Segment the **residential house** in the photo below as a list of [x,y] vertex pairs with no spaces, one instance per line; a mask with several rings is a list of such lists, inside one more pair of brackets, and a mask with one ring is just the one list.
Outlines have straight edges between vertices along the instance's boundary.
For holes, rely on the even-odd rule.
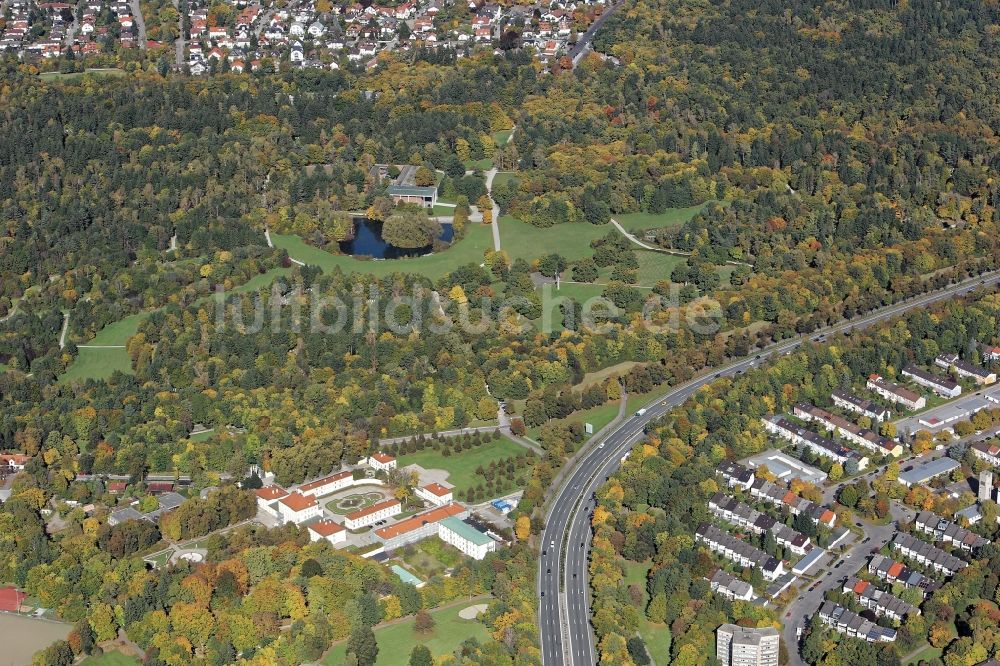
[[995,372],[986,369],[982,367],[968,362],[960,358],[958,354],[950,353],[952,354],[941,354],[936,357],[934,361],[935,365],[949,371],[953,371],[961,377],[970,379],[981,385],[994,384],[997,380],[997,376]]
[[730,487],[735,487],[737,486],[747,491],[754,482],[755,478],[754,471],[736,462],[730,461],[723,461],[717,468],[717,473],[720,474]]
[[816,422],[849,442],[873,451],[879,455],[891,455],[898,458],[903,452],[903,448],[900,443],[889,439],[849,421],[840,415],[834,414],[809,403],[799,403],[794,408],[794,415],[808,422]]
[[862,398],[844,390],[839,389],[831,392],[831,398],[833,402],[838,408],[857,413],[867,417],[875,421],[883,421],[889,418],[890,414],[889,410],[873,401]]
[[825,601],[820,608],[819,616],[822,623],[845,635],[865,640],[871,642],[893,642],[896,638],[896,633],[894,629],[882,627],[831,601]]
[[971,446],[972,453],[978,458],[984,461],[988,464],[995,467],[1000,467],[1000,445],[994,442],[974,442]]
[[374,469],[381,471],[387,471],[398,468],[396,458],[388,454],[381,452],[377,452],[370,455],[367,459],[367,465]]
[[453,489],[438,483],[432,483],[417,488],[414,493],[422,499],[435,505],[445,505],[453,502]]
[[747,567],[759,568],[765,579],[774,580],[784,573],[783,565],[780,560],[749,544],[734,537],[728,533],[711,524],[703,523],[697,529],[695,535],[696,542],[704,543],[709,549],[742,566]]
[[914,526],[917,531],[930,535],[936,541],[949,544],[961,550],[968,551],[987,545],[990,541],[975,533],[929,511],[922,511],[915,517]]
[[770,433],[783,438],[798,446],[804,446],[819,455],[831,458],[844,465],[851,459],[857,463],[859,472],[868,466],[868,457],[804,428],[780,416],[774,416],[762,419],[766,430]]
[[949,398],[953,398],[957,397],[962,393],[962,389],[960,385],[952,380],[929,372],[913,364],[910,364],[903,368],[901,374],[916,383],[927,388],[942,397]]
[[710,510],[723,520],[756,534],[771,533],[779,545],[788,549],[796,555],[805,555],[812,546],[808,537],[767,515],[760,512],[737,500],[722,493],[718,493],[709,500],[708,506]]
[[888,617],[898,622],[902,622],[907,615],[920,615],[920,609],[887,592],[879,590],[875,585],[852,576],[847,578],[843,585],[843,592],[854,594],[861,605],[873,611],[876,615]]
[[891,547],[897,550],[905,556],[923,565],[931,568],[938,572],[951,575],[968,566],[967,562],[907,533],[897,533],[891,543]]
[[753,588],[750,584],[740,580],[720,568],[709,580],[713,592],[730,599],[737,600],[749,601],[755,597]]
[[870,375],[866,386],[870,390],[887,400],[894,403],[903,405],[906,409],[913,410],[923,409],[926,405],[926,399],[922,396],[910,390],[893,383],[886,380],[878,374]]
[[906,588],[920,589],[925,595],[937,589],[940,585],[932,579],[925,576],[919,572],[902,564],[882,555],[876,554],[871,557],[868,567],[868,572],[891,584],[898,583]]

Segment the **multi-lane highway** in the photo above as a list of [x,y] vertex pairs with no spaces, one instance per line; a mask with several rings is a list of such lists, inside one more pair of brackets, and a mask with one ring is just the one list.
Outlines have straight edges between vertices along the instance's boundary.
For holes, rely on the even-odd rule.
[[[558,488],[549,509],[543,533],[538,582],[539,616],[543,663],[552,666],[574,665],[589,666],[598,663],[590,623],[589,589],[587,579],[591,535],[590,526],[594,492],[620,464],[622,458],[643,436],[646,425],[683,402],[701,387],[719,377],[740,374],[773,356],[789,352],[802,344],[806,337],[797,337],[771,345],[757,354],[708,371],[696,378],[673,388],[638,413],[629,417],[598,442],[591,442],[586,453],[579,458],[577,465]],[[970,292],[978,287],[997,285],[1000,271],[994,271],[882,309],[874,313],[811,333],[813,338],[866,327],[913,309]]]

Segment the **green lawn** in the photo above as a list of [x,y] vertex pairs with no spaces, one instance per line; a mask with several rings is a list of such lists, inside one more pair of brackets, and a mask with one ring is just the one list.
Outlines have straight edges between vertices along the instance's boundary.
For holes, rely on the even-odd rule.
[[492,440],[479,446],[446,457],[440,452],[429,448],[419,452],[399,456],[399,467],[415,464],[428,469],[442,469],[449,472],[447,482],[456,487],[456,490],[464,490],[478,485],[483,479],[475,474],[475,470],[481,466],[485,468],[492,462],[521,454],[527,450],[519,444],[505,437],[498,440]]
[[707,202],[696,206],[670,209],[661,214],[645,213],[630,213],[618,215],[614,215],[614,219],[623,227],[631,232],[648,229],[675,226],[682,224],[700,212],[712,202]]
[[[574,422],[587,423],[591,423],[595,434],[614,419],[618,413],[620,405],[619,401],[615,400],[587,410],[583,410],[575,412],[563,419],[555,420],[559,422],[570,423]],[[528,435],[532,438],[537,440],[542,427],[528,429]]]
[[495,188],[504,183],[516,177],[516,172],[503,171],[505,172],[499,172],[495,174],[492,185]]
[[471,170],[485,171],[490,169],[493,163],[492,158],[483,158],[478,160],[469,160],[464,163],[465,168]]
[[495,143],[499,148],[507,144],[511,136],[513,129],[508,129],[506,130],[501,130],[493,133],[493,138]]
[[116,651],[110,651],[99,657],[88,657],[78,664],[78,666],[137,666],[142,663],[134,658]]
[[487,225],[469,224],[465,237],[443,252],[411,258],[377,261],[363,261],[347,255],[335,255],[306,244],[298,236],[290,235],[271,234],[274,246],[286,249],[291,257],[310,265],[317,265],[327,273],[338,267],[347,273],[364,273],[383,276],[398,272],[418,273],[432,279],[438,278],[459,266],[469,263],[482,264],[485,251],[493,248],[491,229]]
[[615,229],[609,224],[595,225],[586,222],[558,224],[548,228],[534,227],[508,215],[500,217],[500,230],[503,248],[513,259],[522,258],[529,261],[552,252],[558,253],[568,260],[575,260],[592,255],[591,241],[606,235]]
[[133,374],[130,359],[125,349],[119,348],[80,348],[78,352],[78,356],[59,379],[60,382],[90,379],[105,379],[111,376],[116,369],[128,374]]
[[625,361],[615,364],[601,370],[586,373],[577,387],[585,388],[593,384],[602,382],[610,376],[620,376],[626,374],[634,367],[641,364],[636,361]]
[[[477,620],[463,620],[457,615],[463,606],[461,605],[446,609],[430,611],[436,623],[434,629],[429,635],[420,635],[414,631],[412,618],[390,626],[375,629],[375,634],[379,648],[376,666],[408,666],[410,653],[415,645],[420,644],[427,646],[436,658],[451,653],[465,640],[473,637],[483,643],[489,638],[486,627]],[[346,643],[340,643],[327,654],[322,663],[328,666],[341,666],[344,662],[346,654]]]
[[197,433],[190,436],[189,439],[195,442],[204,442],[209,440],[213,438],[216,434],[215,428]]
[[448,206],[439,204],[434,206],[432,213],[433,216],[446,217],[453,217],[455,213],[455,206]]
[[921,660],[928,661],[934,659],[939,659],[942,653],[942,649],[927,645],[926,647],[915,654],[914,657],[904,662],[904,666],[910,666],[918,664]]
[[86,68],[84,72],[67,73],[53,72],[48,72],[39,74],[39,79],[50,82],[55,81],[73,81],[80,78],[86,74],[102,76],[125,76],[126,72],[116,68]]
[[[643,617],[639,623],[639,632],[654,663],[658,666],[667,666],[670,662],[670,645],[671,637],[668,626],[650,622]],[[638,563],[624,561],[625,569],[625,586],[635,584],[645,591],[648,571],[651,567],[650,562]],[[640,612],[644,612],[644,608],[639,608]],[[648,604],[648,594],[646,601]]]
[[166,565],[169,560],[170,556],[173,554],[173,550],[168,550],[146,559],[151,562],[158,567]]
[[[141,312],[126,317],[116,322],[109,324],[96,333],[93,339],[81,344],[92,345],[125,345],[128,338],[134,336],[142,322],[149,316],[149,312]],[[72,329],[72,318],[69,325]]]

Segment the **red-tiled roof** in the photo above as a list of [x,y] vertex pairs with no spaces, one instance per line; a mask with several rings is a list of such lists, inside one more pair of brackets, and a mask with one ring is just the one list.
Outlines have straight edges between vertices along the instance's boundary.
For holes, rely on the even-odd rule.
[[272,501],[288,495],[287,491],[279,486],[275,485],[270,485],[255,490],[255,494],[260,498],[266,501]]
[[387,464],[396,460],[396,458],[390,455],[386,454],[382,452],[372,453],[371,458],[383,464]]
[[308,526],[310,530],[316,533],[322,537],[327,537],[345,530],[343,526],[329,519],[324,519]]
[[298,489],[302,492],[309,491],[340,480],[346,478],[351,477],[353,473],[350,471],[344,471],[311,482],[303,485]]
[[452,493],[452,488],[449,488],[437,483],[430,483],[432,484],[424,485],[423,489],[439,497],[443,497],[448,495]]
[[869,584],[867,581],[858,581],[855,585],[853,589],[854,593],[858,594],[862,594]]
[[399,501],[395,499],[389,499],[377,503],[369,507],[355,511],[345,515],[346,519],[354,521],[358,520],[366,516],[394,506],[400,505]]
[[901,573],[904,567],[901,563],[895,562],[890,567],[887,572],[888,576],[895,578]]
[[299,512],[317,504],[316,499],[310,496],[305,496],[297,492],[294,492],[280,499],[280,502],[294,511]]
[[411,517],[392,525],[376,530],[375,534],[381,538],[388,539],[410,532],[428,523],[435,523],[449,517],[455,516],[465,511],[464,507],[458,504],[452,503]]

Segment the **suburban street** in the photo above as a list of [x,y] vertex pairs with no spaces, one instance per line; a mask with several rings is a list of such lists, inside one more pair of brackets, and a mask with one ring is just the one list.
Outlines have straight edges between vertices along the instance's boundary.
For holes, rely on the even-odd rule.
[[617,11],[623,4],[625,0],[619,0],[615,4],[611,5],[605,12],[592,23],[584,34],[579,37],[575,46],[570,50],[569,54],[574,69],[582,57],[588,50],[594,36],[607,19]]
[[146,50],[147,46],[147,35],[146,28],[140,5],[139,0],[130,0],[131,10],[136,23],[138,34],[137,39],[141,50]]
[[[945,289],[916,297],[840,324],[773,344],[757,354],[705,372],[698,377],[676,387],[649,404],[643,412],[628,417],[600,441],[592,440],[591,449],[580,456],[578,466],[566,476],[567,480],[557,488],[542,536],[542,553],[539,566],[538,591],[540,600],[538,621],[541,635],[543,663],[552,665],[575,664],[590,666],[597,663],[590,621],[589,592],[587,577],[591,534],[590,525],[594,491],[620,466],[621,459],[643,435],[645,427],[717,377],[739,374],[764,362],[770,357],[792,351],[810,338],[864,328],[911,310],[967,293],[982,285],[997,285],[1000,271],[995,271],[960,282]],[[847,554],[860,565],[860,553],[875,546],[874,541],[892,532],[892,525],[872,530],[872,541],[867,544],[855,543]],[[808,597],[796,602],[793,609],[801,615],[813,609],[806,604],[833,583],[832,575]],[[796,649],[793,642],[788,645],[790,653]],[[796,657],[793,664],[802,664]]]

